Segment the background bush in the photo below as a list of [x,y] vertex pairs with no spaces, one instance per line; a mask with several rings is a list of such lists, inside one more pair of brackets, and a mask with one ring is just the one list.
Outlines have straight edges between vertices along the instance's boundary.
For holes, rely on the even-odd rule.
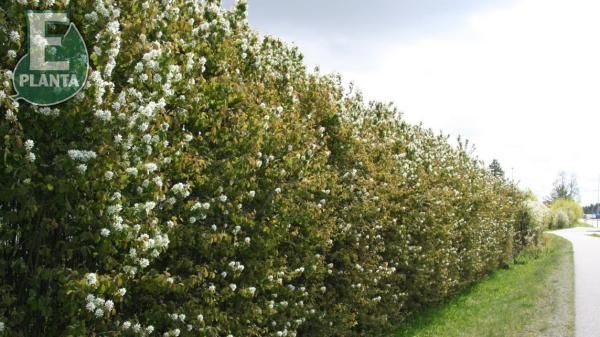
[[552,227],[553,218],[551,209],[538,200],[534,195],[528,193],[528,199],[526,203],[526,209],[522,214],[520,221],[521,227],[520,234],[521,246],[530,245],[530,244],[537,245],[541,244],[543,240],[543,232]]
[[560,229],[567,228],[571,225],[570,218],[567,212],[563,209],[560,209],[554,212],[553,211],[552,220],[552,227],[556,229]]
[[[1,73],[0,104],[1,165],[0,186],[0,319],[4,335],[13,337],[52,336],[374,336],[403,319],[412,310],[452,295],[512,258],[531,240],[540,224],[529,225],[524,193],[487,171],[464,141],[453,147],[446,136],[406,123],[391,105],[363,102],[361,95],[343,87],[339,78],[306,71],[300,52],[271,37],[261,37],[248,28],[244,1],[224,12],[217,3],[176,0],[150,1],[19,1],[4,4],[0,16]],[[72,100],[50,109],[11,102],[11,70],[26,50],[24,9],[66,9],[86,40],[92,65],[85,90]]]
[[579,219],[582,219],[584,215],[582,207],[575,201],[571,199],[559,199],[552,201],[550,207],[553,213],[553,228],[564,228],[568,227],[577,223]]

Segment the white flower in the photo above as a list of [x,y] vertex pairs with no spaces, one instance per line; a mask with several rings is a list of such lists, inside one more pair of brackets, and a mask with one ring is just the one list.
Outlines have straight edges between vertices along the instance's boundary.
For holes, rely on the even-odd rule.
[[254,296],[256,291],[256,288],[254,287],[249,287],[248,290],[252,296]]
[[200,314],[197,316],[197,320],[201,322],[205,319],[204,318],[202,314]]
[[131,175],[135,176],[139,173],[138,172],[137,168],[131,167],[130,167],[125,170],[129,175]]
[[144,203],[144,210],[145,208],[146,212],[150,212],[152,210],[156,207],[156,203],[151,201]]
[[100,299],[99,297],[94,299],[94,304],[95,302],[96,306],[103,306],[105,304],[105,300],[101,298]]
[[86,162],[97,157],[97,155],[94,151],[76,150],[69,150],[68,153],[69,157],[73,160],[82,162]]
[[141,268],[145,268],[149,266],[149,260],[145,258],[141,258],[143,259],[140,259],[139,263]]
[[180,329],[174,329],[173,332],[173,336],[178,337],[180,334]]
[[25,148],[27,151],[31,151],[33,149],[34,145],[34,141],[30,139],[28,139],[24,144]]
[[220,197],[219,195],[219,200],[222,202],[226,202],[228,198],[227,197],[226,195],[221,195]]
[[77,170],[81,173],[85,173],[87,169],[87,165],[85,164],[81,164],[77,166]]
[[237,285],[235,284],[230,284],[229,286],[232,291],[235,291],[237,289]]
[[254,198],[256,193],[255,192],[253,189],[252,191],[251,191],[248,193],[251,198]]
[[86,305],[86,309],[91,312],[92,312],[96,309],[96,305],[92,302],[88,302]]
[[7,55],[9,59],[15,59],[17,55],[16,51],[14,50],[8,50]]
[[27,161],[28,161],[32,163],[36,160],[36,157],[34,153],[30,152],[28,153],[27,153],[26,157]]
[[88,285],[93,286],[95,286],[97,283],[97,275],[94,273],[87,273],[85,277],[87,281]]
[[110,180],[114,177],[114,173],[111,171],[106,171],[104,175],[104,176],[106,180]]
[[281,188],[276,188],[275,191],[277,194],[281,193]]
[[122,297],[125,296],[126,292],[127,292],[126,288],[121,288],[118,290],[118,294]]
[[136,332],[136,333],[141,331],[141,325],[140,323],[136,323],[133,327],[133,331]]
[[106,228],[102,228],[100,232],[101,236],[106,237],[108,237],[110,234],[110,230]]
[[111,300],[107,300],[104,305],[107,311],[112,311],[112,310],[114,307],[114,302]]
[[111,112],[107,110],[97,110],[94,115],[99,119],[106,122],[111,120],[112,116]]
[[16,31],[11,31],[9,37],[12,42],[18,42],[20,38],[20,34]]
[[190,134],[186,134],[184,137],[184,139],[186,142],[190,142],[193,138],[194,137]]
[[118,204],[114,205],[111,205],[107,207],[107,213],[110,215],[117,213],[119,213],[122,209],[122,205]]
[[118,34],[119,32],[120,25],[119,22],[115,21],[112,21],[108,23],[107,28],[108,32],[109,32],[114,35]]
[[148,334],[152,334],[154,331],[154,327],[152,325],[148,325],[150,326],[146,327],[146,329],[145,329]]
[[5,116],[6,120],[11,122],[15,122],[17,121],[17,117],[13,111],[11,110],[7,110]]
[[157,170],[158,168],[158,166],[154,163],[146,163],[144,166],[144,167],[148,173],[151,173]]
[[181,196],[185,198],[185,197],[189,196],[190,192],[189,191],[189,186],[182,183],[176,183],[171,189],[175,194],[179,194]]
[[93,12],[86,14],[85,17],[86,20],[91,22],[93,23],[97,21],[98,19],[98,15],[94,10]]
[[178,319],[182,322],[184,322],[186,318],[186,315],[184,314],[179,314]]
[[122,326],[123,329],[126,330],[130,328],[131,327],[131,323],[129,321],[125,321]]
[[95,312],[95,316],[98,317],[102,317],[104,315],[104,311],[100,308],[98,308]]

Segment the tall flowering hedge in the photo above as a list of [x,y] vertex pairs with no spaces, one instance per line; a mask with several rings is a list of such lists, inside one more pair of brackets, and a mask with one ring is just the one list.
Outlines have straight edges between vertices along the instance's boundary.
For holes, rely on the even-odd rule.
[[[451,147],[447,137],[406,123],[391,105],[364,102],[359,94],[343,88],[338,78],[305,71],[300,52],[273,38],[259,36],[248,27],[244,1],[225,12],[217,1],[166,0],[130,1],[92,0],[18,0],[3,3],[0,12],[0,211],[0,334],[13,337],[52,336],[209,336],[214,337],[279,336],[374,336],[400,321],[414,309],[450,296],[512,258],[532,237],[525,219],[525,195],[487,171],[463,142]],[[87,86],[76,98],[54,107],[44,108],[12,102],[11,71],[26,49],[25,9],[66,9],[86,40],[91,62]]]

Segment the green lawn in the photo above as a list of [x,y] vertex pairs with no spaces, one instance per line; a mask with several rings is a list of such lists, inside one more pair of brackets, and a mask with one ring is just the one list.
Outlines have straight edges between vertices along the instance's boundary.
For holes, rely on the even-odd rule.
[[544,248],[523,253],[508,269],[498,270],[485,279],[462,294],[445,303],[417,314],[392,336],[397,337],[556,337],[574,337],[574,282],[572,248],[569,242],[561,238],[548,234],[545,238],[547,242]]
[[589,228],[593,227],[593,226],[585,221],[580,219],[576,223],[571,226],[574,227],[589,227]]

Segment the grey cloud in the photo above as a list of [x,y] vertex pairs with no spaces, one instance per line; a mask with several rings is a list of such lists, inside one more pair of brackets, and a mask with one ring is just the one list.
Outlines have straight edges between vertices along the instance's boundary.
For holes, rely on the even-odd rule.
[[496,6],[512,3],[512,0],[402,0],[398,1],[386,0],[374,0],[370,1],[358,0],[249,0],[249,22],[262,33],[269,33],[276,34],[282,31],[287,34],[302,33],[324,34],[334,36],[377,37],[392,35],[409,38],[416,35],[429,34],[444,30],[460,22],[469,12],[492,6]]

